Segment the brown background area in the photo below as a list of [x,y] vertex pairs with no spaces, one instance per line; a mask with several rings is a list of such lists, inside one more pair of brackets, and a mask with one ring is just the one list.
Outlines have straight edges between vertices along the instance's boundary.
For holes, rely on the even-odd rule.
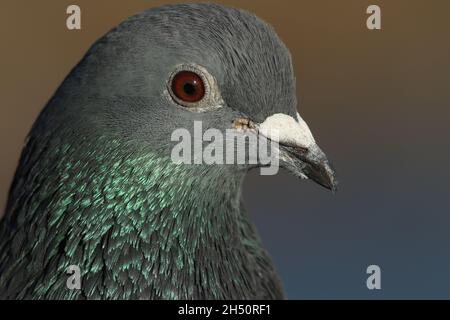
[[[250,209],[258,214],[255,218],[263,236],[282,274],[288,293],[293,297],[363,297],[369,294],[365,288],[365,267],[377,258],[390,268],[391,286],[382,297],[409,297],[450,296],[448,216],[450,212],[448,188],[450,152],[449,144],[450,58],[450,1],[421,1],[406,0],[386,1],[346,0],[294,1],[216,1],[252,11],[273,25],[292,52],[297,77],[300,112],[309,124],[318,141],[334,161],[341,181],[341,190],[334,198],[311,183],[299,182],[282,173],[279,177],[261,178],[251,174],[245,186]],[[66,75],[95,40],[127,17],[144,9],[173,1],[48,0],[44,1],[2,0],[0,4],[0,86],[1,90],[0,129],[1,164],[0,169],[0,206],[4,206],[8,190],[25,137],[37,115]],[[65,28],[66,8],[70,4],[79,4],[82,10],[82,31],[70,31]],[[382,10],[382,31],[370,31],[365,27],[366,9],[369,4],[379,4]],[[287,248],[294,242],[301,253],[297,260]],[[285,190],[276,200],[260,196],[278,193],[280,188]],[[418,279],[413,287],[408,281],[411,277]]]

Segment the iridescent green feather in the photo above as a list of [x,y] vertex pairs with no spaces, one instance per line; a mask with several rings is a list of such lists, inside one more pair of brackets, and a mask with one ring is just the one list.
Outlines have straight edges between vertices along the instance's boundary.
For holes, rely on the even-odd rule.
[[[240,206],[242,176],[229,177],[229,173],[215,169],[205,173],[205,167],[173,164],[171,160],[151,153],[127,154],[120,142],[100,137],[95,143],[85,140],[77,145],[56,145],[50,140],[38,159],[31,154],[39,149],[31,138],[26,149],[13,186],[6,216],[1,225],[0,262],[0,298],[91,299],[128,299],[267,298],[280,297],[281,293],[273,268],[245,212]],[[77,265],[81,268],[82,290],[69,290],[66,285],[68,265]],[[219,180],[222,188],[212,189],[206,178],[217,184]],[[90,151],[83,154],[82,149]]]

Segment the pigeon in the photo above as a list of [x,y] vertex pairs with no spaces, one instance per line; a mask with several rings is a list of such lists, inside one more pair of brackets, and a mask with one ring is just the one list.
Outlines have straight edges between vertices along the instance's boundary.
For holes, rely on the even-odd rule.
[[[191,134],[196,122],[201,122],[204,129],[239,131],[277,141],[279,166],[301,178],[308,178],[331,190],[336,190],[337,181],[330,162],[315,141],[307,124],[297,112],[296,84],[290,53],[271,26],[248,11],[212,4],[177,4],[148,9],[124,21],[96,42],[64,80],[35,121],[28,136],[11,186],[4,216],[0,226],[0,298],[5,299],[280,299],[286,298],[280,278],[245,208],[242,196],[242,181],[250,169],[268,164],[178,163],[172,159],[172,152],[177,142],[172,139],[173,132],[182,127]],[[74,267],[79,271],[79,286],[68,286],[76,275]]]

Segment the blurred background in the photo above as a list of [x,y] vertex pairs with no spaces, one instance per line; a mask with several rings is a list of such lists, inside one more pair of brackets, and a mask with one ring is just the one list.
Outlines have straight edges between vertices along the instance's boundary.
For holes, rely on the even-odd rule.
[[[408,0],[386,1],[367,0],[267,1],[236,1],[217,2],[249,10],[273,25],[292,53],[297,79],[300,113],[308,123],[319,143],[333,161],[340,182],[339,191],[334,195],[309,181],[300,181],[283,172],[276,176],[260,176],[257,171],[251,173],[244,184],[247,206],[280,273],[289,299],[333,298],[337,299],[356,298],[450,298],[450,130],[448,122],[450,117],[450,2],[445,0]],[[26,136],[34,120],[66,75],[75,65],[94,41],[121,21],[143,9],[177,1],[43,0],[39,1],[1,0],[0,5],[0,87],[1,93],[0,122],[0,205],[2,214],[11,180]],[[80,5],[82,13],[82,31],[69,31],[66,27],[66,7],[71,4]],[[382,30],[368,30],[366,26],[366,7],[375,3],[381,7]],[[366,286],[366,267],[373,264],[381,267],[381,290],[368,290]]]

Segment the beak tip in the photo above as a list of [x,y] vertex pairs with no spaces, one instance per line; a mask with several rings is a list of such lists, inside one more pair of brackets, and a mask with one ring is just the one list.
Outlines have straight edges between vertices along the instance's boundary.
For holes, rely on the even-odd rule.
[[338,181],[336,177],[335,171],[332,165],[323,152],[316,144],[308,150],[305,154],[296,151],[298,148],[294,150],[289,149],[291,160],[294,161],[299,160],[301,164],[297,166],[287,166],[294,174],[303,178],[307,178],[315,182],[325,188],[330,190],[334,195],[337,191]]
[[331,188],[330,189],[333,195],[336,194],[337,190],[338,192],[338,181],[334,179],[331,185]]
[[335,172],[331,167],[329,164],[326,171],[327,171],[329,186],[329,188],[334,195],[337,192],[338,188],[338,181],[336,178]]
[[338,182],[335,176],[334,172],[330,171],[332,172],[329,172],[325,179],[321,181],[315,181],[317,182],[323,186],[328,189],[335,195],[338,190]]
[[338,188],[338,181],[336,178],[335,172],[332,168],[328,161],[326,161],[319,166],[316,172],[317,173],[310,176],[315,182],[316,182],[324,187],[328,189],[334,194],[337,192]]

